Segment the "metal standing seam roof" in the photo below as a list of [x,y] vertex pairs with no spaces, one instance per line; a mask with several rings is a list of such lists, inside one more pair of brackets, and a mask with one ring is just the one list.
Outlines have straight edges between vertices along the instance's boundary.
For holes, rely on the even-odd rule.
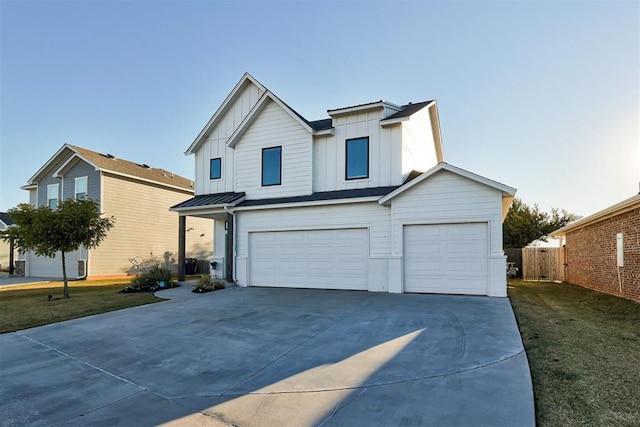
[[175,209],[199,207],[227,205],[232,204],[245,197],[245,193],[225,192],[227,193],[219,193],[199,195],[173,206],[169,209]]

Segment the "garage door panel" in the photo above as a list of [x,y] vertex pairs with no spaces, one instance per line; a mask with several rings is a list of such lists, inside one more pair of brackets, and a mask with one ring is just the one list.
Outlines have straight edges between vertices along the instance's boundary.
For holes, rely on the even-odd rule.
[[403,232],[403,278],[405,292],[429,292],[463,294],[479,294],[483,295],[487,294],[488,252],[488,223],[465,223],[463,224],[445,224],[411,225],[405,226]]
[[355,229],[310,230],[265,232],[250,232],[250,285],[257,286],[344,289],[367,289],[368,245],[368,229]]

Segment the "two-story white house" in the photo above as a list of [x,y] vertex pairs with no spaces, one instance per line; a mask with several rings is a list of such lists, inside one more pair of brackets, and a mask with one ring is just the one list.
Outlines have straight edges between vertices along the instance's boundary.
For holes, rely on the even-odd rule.
[[184,236],[186,216],[215,219],[214,257],[219,273],[243,286],[284,287],[363,290],[398,293],[417,292],[506,296],[505,258],[502,248],[502,222],[514,197],[515,189],[445,163],[436,102],[428,101],[400,106],[382,101],[329,110],[327,119],[307,121],[250,75],[245,73],[185,153],[195,157],[195,197],[172,207],[180,216],[179,234]]

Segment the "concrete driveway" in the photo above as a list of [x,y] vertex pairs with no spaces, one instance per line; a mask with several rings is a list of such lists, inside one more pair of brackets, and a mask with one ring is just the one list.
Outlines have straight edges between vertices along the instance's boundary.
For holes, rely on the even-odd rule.
[[166,302],[0,335],[0,425],[83,425],[308,426],[535,426],[533,396],[527,360],[508,299],[502,298],[374,293],[355,291],[237,288],[201,295],[191,294],[188,285],[161,292],[160,296],[174,298]]

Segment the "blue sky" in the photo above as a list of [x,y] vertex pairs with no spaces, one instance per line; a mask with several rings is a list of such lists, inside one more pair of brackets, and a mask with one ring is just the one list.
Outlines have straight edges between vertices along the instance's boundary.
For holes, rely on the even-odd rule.
[[246,70],[308,120],[327,118],[326,110],[380,99],[399,104],[437,98],[447,162],[515,187],[523,201],[548,209],[555,206],[585,216],[638,193],[640,178],[640,5],[637,1],[488,2],[376,1],[284,2],[264,1],[0,1],[0,211],[27,200],[27,193],[19,188],[66,142],[168,170],[193,179],[193,159],[182,154]]

